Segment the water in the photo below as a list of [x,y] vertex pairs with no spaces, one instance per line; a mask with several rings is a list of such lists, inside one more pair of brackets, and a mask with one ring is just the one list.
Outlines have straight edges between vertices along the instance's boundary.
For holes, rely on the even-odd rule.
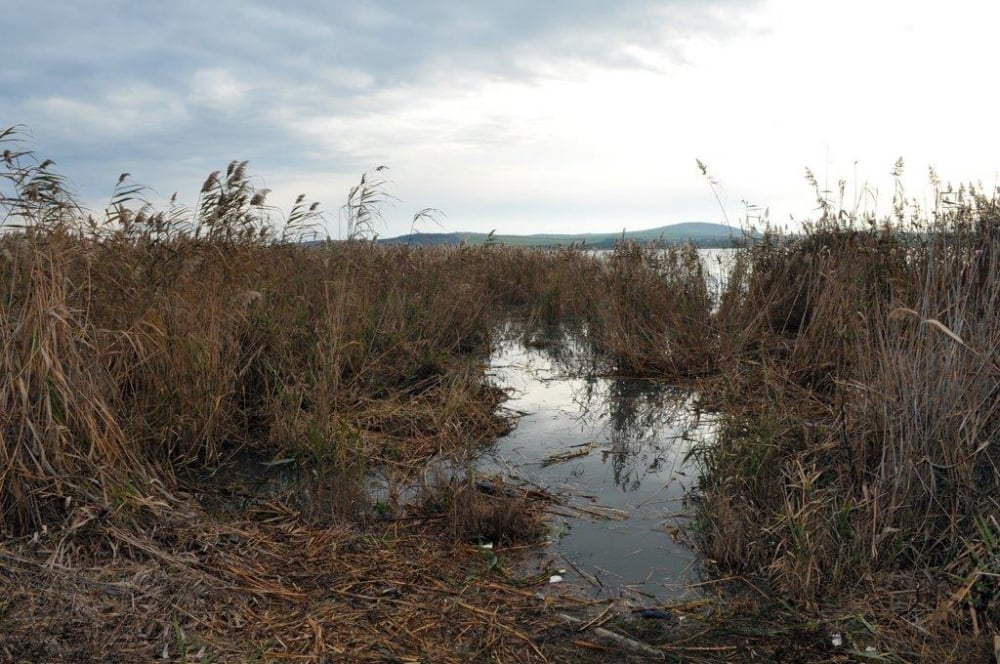
[[[477,463],[478,470],[533,484],[560,496],[565,504],[554,506],[551,521],[551,542],[535,565],[543,569],[566,569],[564,576],[576,594],[627,599],[637,604],[674,600],[685,594],[685,585],[698,578],[698,554],[683,543],[682,529],[688,518],[682,499],[695,485],[694,469],[684,459],[693,444],[712,438],[712,418],[696,413],[689,392],[647,381],[605,378],[584,344],[556,330],[542,344],[529,348],[516,339],[501,344],[491,358],[490,372],[494,383],[510,390],[511,398],[504,406],[519,415],[516,430],[499,440]],[[221,506],[299,492],[302,478],[297,464],[243,453],[212,475],[218,483],[242,487]],[[415,499],[423,486],[377,471],[365,478],[373,503],[387,504]],[[732,250],[700,250],[710,285],[717,289]],[[447,459],[435,461],[435,470],[446,477],[456,470]]]
[[[568,505],[554,508],[551,543],[545,554],[552,567],[564,567],[566,580],[594,598],[631,596],[638,602],[677,599],[698,573],[696,552],[676,539],[687,518],[682,498],[695,484],[694,472],[684,459],[691,445],[711,435],[711,421],[694,413],[689,393],[646,381],[608,379],[597,376],[584,351],[569,338],[554,345],[531,349],[516,341],[503,344],[493,356],[491,371],[497,384],[511,389],[512,398],[505,405],[521,415],[515,431],[500,439],[480,464],[480,469],[535,484],[564,497]],[[583,454],[557,463],[555,455]]]

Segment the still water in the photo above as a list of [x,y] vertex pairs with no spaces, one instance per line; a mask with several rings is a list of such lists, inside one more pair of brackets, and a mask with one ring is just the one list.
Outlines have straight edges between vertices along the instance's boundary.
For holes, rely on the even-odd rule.
[[685,585],[698,578],[697,554],[679,540],[686,518],[684,496],[695,485],[695,471],[684,459],[691,445],[712,435],[711,419],[694,411],[690,393],[647,381],[604,378],[572,339],[555,337],[555,343],[527,348],[520,340],[502,343],[492,357],[492,379],[512,396],[505,405],[519,417],[516,430],[499,440],[479,464],[481,471],[501,474],[513,480],[533,484],[562,497],[566,504],[553,508],[550,543],[545,552],[551,567],[565,569],[564,580],[593,597],[630,597],[639,602],[674,599],[683,594]]

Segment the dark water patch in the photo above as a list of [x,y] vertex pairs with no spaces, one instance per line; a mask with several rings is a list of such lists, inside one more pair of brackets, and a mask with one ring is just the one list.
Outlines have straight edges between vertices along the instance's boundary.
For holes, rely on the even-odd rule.
[[302,501],[304,472],[297,459],[286,457],[276,457],[272,454],[250,448],[238,448],[226,454],[217,466],[208,471],[192,472],[181,478],[188,481],[206,508],[215,513],[240,514],[271,501],[286,502],[291,500]]

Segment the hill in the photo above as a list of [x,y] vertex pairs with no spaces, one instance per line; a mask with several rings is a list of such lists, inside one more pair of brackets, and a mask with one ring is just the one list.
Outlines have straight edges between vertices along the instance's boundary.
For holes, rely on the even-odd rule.
[[700,222],[685,222],[644,230],[607,233],[558,234],[506,235],[492,235],[484,233],[459,232],[449,233],[414,233],[391,238],[379,239],[380,244],[405,244],[431,246],[436,245],[456,245],[464,243],[470,245],[481,245],[490,240],[512,246],[545,247],[564,246],[572,244],[583,244],[592,249],[610,249],[620,239],[633,240],[642,243],[656,242],[669,243],[691,242],[699,246],[712,247],[731,247],[733,239],[742,237],[739,229],[721,224]]

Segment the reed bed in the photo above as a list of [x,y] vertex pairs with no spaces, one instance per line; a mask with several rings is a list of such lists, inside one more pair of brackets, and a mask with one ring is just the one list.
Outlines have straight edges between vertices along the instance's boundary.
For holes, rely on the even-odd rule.
[[907,661],[985,661],[992,649],[992,635],[999,629],[993,570],[997,567],[997,496],[1000,483],[997,452],[1000,327],[995,312],[1000,286],[997,258],[997,200],[974,189],[923,226],[904,233],[895,225],[856,222],[832,215],[822,219],[799,238],[770,237],[740,252],[717,316],[722,343],[719,374],[702,384],[705,401],[724,413],[717,443],[699,451],[704,470],[698,498],[700,546],[721,572],[747,575],[773,596],[811,616],[862,615],[846,638],[850,651],[878,653]]
[[597,300],[590,311],[588,337],[595,350],[609,357],[615,374],[678,381],[709,374],[714,372],[719,340],[711,315],[713,304],[704,270],[696,248],[691,245],[681,245],[644,247],[633,243],[620,243],[607,259],[599,281],[592,290]]
[[[454,498],[444,513],[408,514],[404,505],[378,506],[366,488],[368,474],[384,466],[413,483],[428,458],[465,454],[511,426],[497,411],[504,394],[486,381],[483,370],[501,295],[489,292],[474,273],[492,258],[477,250],[453,252],[380,248],[368,243],[305,247],[240,242],[232,246],[185,236],[150,246],[142,240],[88,238],[58,229],[0,240],[9,295],[4,302],[4,437],[0,494],[3,536],[0,558],[4,624],[0,659],[77,661],[109,655],[119,661],[249,661],[288,657],[369,661],[392,659],[545,661],[534,641],[558,623],[543,616],[533,594],[486,565],[472,540],[494,538],[503,557],[502,543],[541,537],[540,510],[476,496],[471,482],[447,489]],[[267,504],[204,479],[250,451],[265,459],[295,465],[307,480]],[[430,483],[427,495],[443,495]]]
[[[0,184],[0,275],[5,287],[0,303],[0,414],[4,443],[0,450],[0,658],[15,660],[244,661],[281,659],[371,661],[547,661],[541,648],[562,623],[536,599],[529,583],[489,563],[473,540],[496,539],[495,560],[514,557],[543,534],[540,507],[477,491],[475,474],[435,483],[421,479],[431,458],[462,458],[512,425],[497,409],[505,394],[489,382],[483,370],[496,334],[512,311],[539,324],[571,319],[585,321],[596,302],[590,289],[606,268],[598,258],[574,249],[546,252],[497,246],[438,249],[381,246],[361,236],[373,217],[378,192],[352,191],[348,207],[356,237],[347,242],[301,242],[320,212],[302,197],[284,217],[254,188],[245,162],[209,175],[194,206],[155,210],[142,200],[145,191],[122,177],[105,212],[96,216],[79,208],[51,164],[22,149],[17,130],[4,130]],[[248,456],[297,472],[295,487],[268,494],[211,479]],[[400,486],[422,485],[414,501],[376,501],[368,485],[374,473],[389,473]]]

